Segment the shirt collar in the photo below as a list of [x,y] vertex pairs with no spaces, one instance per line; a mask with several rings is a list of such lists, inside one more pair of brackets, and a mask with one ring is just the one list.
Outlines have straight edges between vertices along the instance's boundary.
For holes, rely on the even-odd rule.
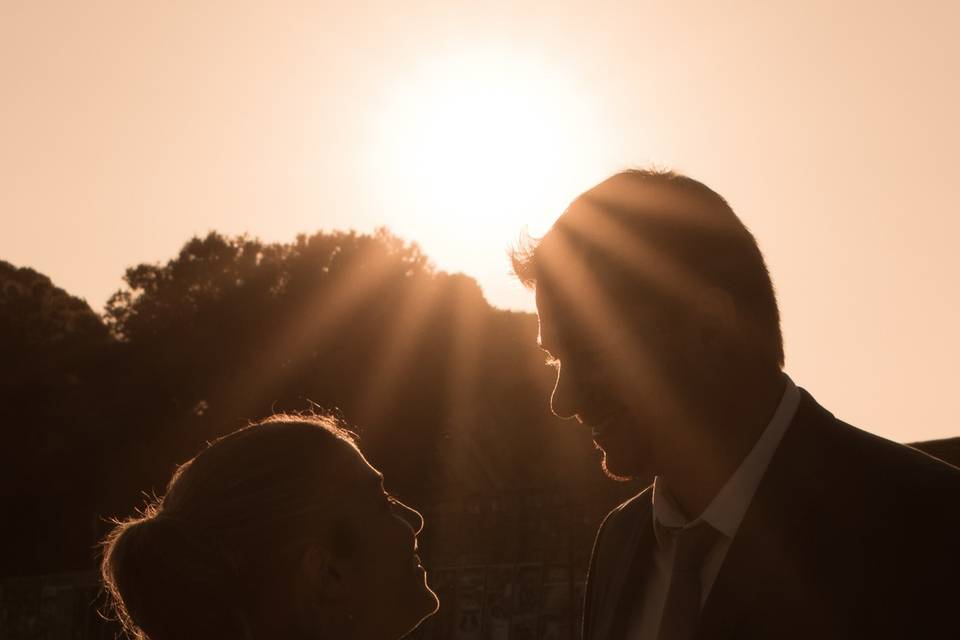
[[652,494],[654,529],[658,546],[663,549],[667,541],[664,529],[684,528],[704,521],[728,538],[734,537],[773,456],[778,446],[795,415],[800,402],[800,391],[785,373],[785,388],[779,404],[770,421],[748,454],[699,517],[691,521],[684,515],[661,478],[655,477]]

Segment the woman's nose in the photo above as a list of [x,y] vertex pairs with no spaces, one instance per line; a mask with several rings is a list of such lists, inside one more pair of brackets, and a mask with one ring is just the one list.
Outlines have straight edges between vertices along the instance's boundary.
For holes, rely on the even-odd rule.
[[422,515],[415,509],[397,500],[392,501],[394,508],[394,515],[400,519],[413,531],[414,535],[418,535],[422,532],[425,523]]

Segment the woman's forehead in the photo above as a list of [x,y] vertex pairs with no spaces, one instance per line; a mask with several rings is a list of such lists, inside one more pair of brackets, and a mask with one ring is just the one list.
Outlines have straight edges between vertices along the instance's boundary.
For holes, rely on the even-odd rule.
[[351,444],[350,448],[354,454],[349,457],[352,459],[350,466],[354,467],[355,471],[358,476],[359,484],[364,487],[374,487],[380,489],[383,485],[383,474],[369,462],[362,452],[355,445]]

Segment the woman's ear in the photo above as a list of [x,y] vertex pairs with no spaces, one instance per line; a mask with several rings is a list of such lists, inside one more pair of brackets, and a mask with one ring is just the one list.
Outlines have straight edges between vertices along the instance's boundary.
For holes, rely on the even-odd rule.
[[300,569],[301,581],[307,597],[314,601],[327,602],[337,602],[343,600],[345,593],[345,575],[346,569],[341,562],[326,550],[316,545],[310,545],[303,551],[300,562]]
[[297,601],[297,625],[303,637],[344,638],[351,637],[355,619],[354,612],[355,604],[349,581],[350,573],[345,560],[332,554],[321,546],[309,545],[300,555]]

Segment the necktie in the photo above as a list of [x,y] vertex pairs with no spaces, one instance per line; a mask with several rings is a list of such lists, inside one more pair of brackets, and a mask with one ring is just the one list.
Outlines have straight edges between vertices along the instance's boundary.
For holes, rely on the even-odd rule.
[[689,640],[693,638],[700,612],[701,588],[700,574],[705,556],[717,540],[718,532],[705,522],[688,529],[682,529],[674,534],[675,552],[671,580],[658,635],[658,640]]

